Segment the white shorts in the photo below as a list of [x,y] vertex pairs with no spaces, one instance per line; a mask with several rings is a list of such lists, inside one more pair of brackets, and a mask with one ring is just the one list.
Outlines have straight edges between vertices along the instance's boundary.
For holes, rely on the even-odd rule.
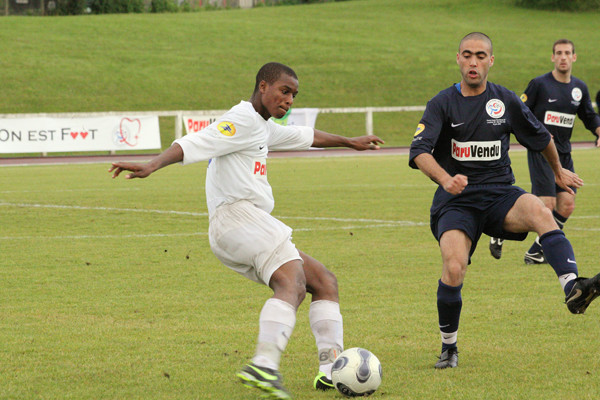
[[263,210],[258,208],[248,201],[243,200],[230,204],[225,204],[218,207],[210,218],[209,225],[209,240],[211,249],[216,256],[223,264],[251,280],[267,285],[273,273],[282,265],[292,260],[302,260],[297,249],[291,240],[292,229]]

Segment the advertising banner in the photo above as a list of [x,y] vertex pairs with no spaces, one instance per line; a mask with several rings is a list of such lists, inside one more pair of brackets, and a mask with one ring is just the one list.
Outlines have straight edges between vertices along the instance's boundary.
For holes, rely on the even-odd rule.
[[[280,119],[271,118],[277,123],[284,125],[293,125],[308,126],[314,128],[319,111],[317,108],[298,108],[294,109],[290,109],[286,115]],[[212,123],[216,121],[217,116],[201,115],[195,116],[183,116],[183,122],[185,126],[185,134],[196,133],[205,128]]]
[[185,126],[186,134],[195,133],[205,128],[212,123],[216,121],[217,117],[213,116],[183,116],[183,121]]
[[90,118],[46,118],[0,119],[0,153],[34,153],[57,152],[95,151],[161,149],[159,124],[157,116],[107,116]]

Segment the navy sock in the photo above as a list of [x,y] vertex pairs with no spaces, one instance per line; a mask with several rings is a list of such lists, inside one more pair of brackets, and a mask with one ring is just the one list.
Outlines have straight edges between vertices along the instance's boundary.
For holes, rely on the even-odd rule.
[[566,224],[568,217],[565,217],[560,214],[555,210],[553,210],[553,216],[557,224],[561,230],[563,229],[565,224]]
[[[573,249],[570,242],[565,236],[563,231],[559,230],[555,230],[546,233],[541,236],[539,241],[542,245],[546,259],[555,271],[558,277],[570,274],[578,275],[578,271],[576,263]],[[575,280],[571,280],[564,288],[565,294],[569,294]]]
[[534,254],[540,252],[542,249],[542,247],[540,243],[539,242],[539,238],[536,238],[536,239],[528,251],[529,254]]
[[450,348],[456,348],[456,341],[462,304],[462,300],[461,293],[462,285],[455,287],[444,284],[440,279],[438,282],[437,302],[439,321],[439,325],[442,338],[442,352]]

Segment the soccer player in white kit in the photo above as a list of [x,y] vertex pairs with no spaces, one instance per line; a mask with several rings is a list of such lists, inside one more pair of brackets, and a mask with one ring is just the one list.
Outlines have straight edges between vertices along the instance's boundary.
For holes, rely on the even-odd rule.
[[274,293],[265,303],[260,314],[258,342],[252,363],[246,365],[237,375],[245,385],[259,388],[271,398],[286,399],[292,398],[283,385],[279,368],[280,358],[292,333],[296,320],[296,311],[308,291],[312,296],[309,312],[309,320],[316,342],[320,365],[313,386],[321,390],[333,389],[331,378],[331,369],[334,359],[343,349],[343,323],[340,311],[336,276],[317,260],[297,249],[291,240],[292,229],[269,214],[275,205],[272,190],[267,180],[266,158],[269,150],[299,150],[311,147],[347,147],[359,150],[377,150],[383,141],[377,136],[371,135],[350,138],[336,135],[308,127],[282,126],[271,121],[269,117],[282,118],[290,108],[298,91],[298,78],[294,71],[286,65],[272,62],[264,65],[257,74],[255,87],[250,101],[242,101],[205,129],[176,140],[168,149],[147,163],[116,162],[109,170],[115,179],[122,171],[131,171],[125,178],[145,178],[158,169],[177,162],[187,164],[210,159],[206,179],[206,193],[209,218],[209,240],[212,251],[223,264],[253,281],[270,286]]

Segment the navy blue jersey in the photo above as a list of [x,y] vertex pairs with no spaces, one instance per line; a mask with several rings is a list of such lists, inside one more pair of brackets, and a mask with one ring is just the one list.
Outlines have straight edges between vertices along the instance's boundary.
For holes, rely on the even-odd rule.
[[508,154],[511,132],[521,144],[534,151],[542,151],[550,142],[550,134],[518,97],[515,93],[501,86],[488,82],[486,90],[481,95],[464,97],[461,93],[459,83],[440,92],[427,103],[426,109],[419,124],[411,145],[409,163],[412,168],[417,168],[413,158],[423,153],[431,153],[440,166],[451,175],[462,174],[468,177],[469,184],[511,184],[515,182]]
[[582,120],[586,128],[593,133],[600,124],[600,116],[594,112],[591,102],[591,98],[587,87],[584,82],[572,76],[570,83],[563,83],[556,80],[550,72],[532,79],[521,98],[534,114],[545,126],[553,136],[558,152],[563,154],[571,152],[571,145],[570,141],[576,115]]

